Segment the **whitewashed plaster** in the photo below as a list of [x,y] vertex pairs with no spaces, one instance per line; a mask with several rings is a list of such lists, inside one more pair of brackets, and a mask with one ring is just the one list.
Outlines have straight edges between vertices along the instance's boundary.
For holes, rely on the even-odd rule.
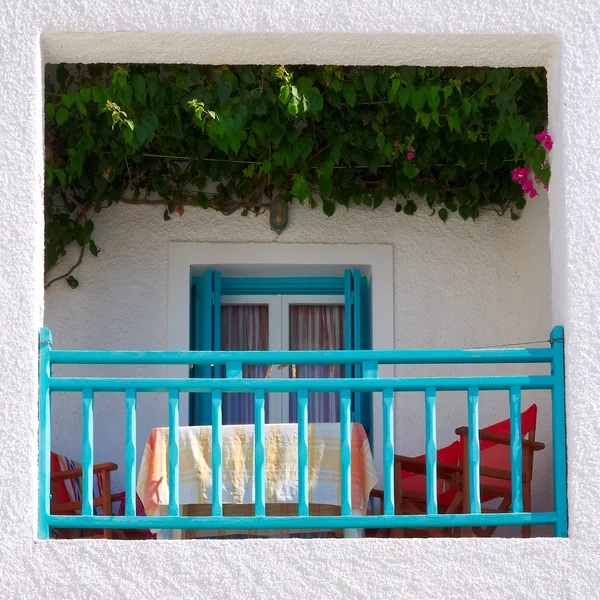
[[[598,598],[600,448],[596,442],[600,427],[600,313],[597,308],[600,295],[600,224],[598,147],[600,136],[598,0],[486,1],[406,0],[369,2],[233,0],[229,2],[125,0],[117,3],[14,0],[0,4],[0,368],[3,376],[0,385],[0,597],[12,598],[137,598],[205,597],[328,598]],[[556,139],[550,197],[553,321],[566,325],[566,356],[570,527],[568,540],[345,540],[132,543],[36,541],[37,331],[43,320],[42,251],[43,122],[42,69],[45,47],[52,61],[137,59],[146,61],[247,62],[331,62],[375,64],[429,64],[546,65],[550,70],[550,128]],[[79,348],[96,331],[79,316],[62,331],[78,331],[70,341]],[[93,269],[111,269],[119,283],[130,284],[121,263],[104,255]],[[544,318],[533,316],[517,330],[523,334],[543,330]],[[540,261],[531,255],[521,267],[533,281],[539,277]],[[459,342],[463,334],[459,319],[449,318],[443,325]],[[111,345],[122,346],[135,327],[124,318],[123,331]],[[326,220],[313,223],[308,216],[315,237],[328,235]],[[265,224],[257,220],[246,235],[267,236]],[[226,225],[216,220],[207,235],[227,235]],[[399,333],[398,345],[416,339],[417,329]],[[142,313],[152,317],[155,307],[146,305],[143,296],[135,299]],[[114,226],[121,228],[128,256],[126,224],[113,215]],[[543,249],[547,238],[541,232],[530,237]],[[522,310],[537,308],[535,297],[523,300]],[[445,278],[466,266],[453,263]],[[107,37],[96,34],[124,31],[134,33]],[[87,310],[106,310],[98,299]],[[413,318],[416,304],[402,307]],[[165,336],[151,339],[158,348]],[[82,276],[82,289],[93,283]],[[505,264],[503,274],[517,266]],[[421,241],[424,257],[430,249]],[[434,346],[444,340],[431,336]]]

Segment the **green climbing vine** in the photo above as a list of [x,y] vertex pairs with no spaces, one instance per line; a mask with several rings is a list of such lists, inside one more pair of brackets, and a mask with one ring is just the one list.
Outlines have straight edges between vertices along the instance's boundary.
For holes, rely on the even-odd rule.
[[[117,202],[165,205],[164,219],[177,211],[182,216],[186,206],[213,208],[226,214],[265,210],[274,193],[287,202],[297,201],[321,208],[328,217],[341,207],[364,204],[375,209],[388,200],[394,202],[397,211],[411,216],[419,206],[445,221],[455,212],[463,219],[476,219],[485,209],[517,219],[527,199],[537,196],[536,185],[547,185],[550,174],[547,156],[552,139],[543,131],[547,120],[546,78],[544,69],[526,69],[300,66],[60,65],[47,70],[45,115],[46,123],[45,264],[48,284],[63,278],[74,288],[78,286],[72,273],[88,249],[94,256],[100,252],[93,239],[93,215]],[[80,246],[79,262],[59,275],[50,277],[73,241]]]

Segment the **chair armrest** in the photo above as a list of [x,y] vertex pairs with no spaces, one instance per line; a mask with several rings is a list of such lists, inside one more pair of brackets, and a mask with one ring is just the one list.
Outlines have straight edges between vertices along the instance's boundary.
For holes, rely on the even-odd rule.
[[[399,463],[402,470],[412,473],[426,475],[426,463],[424,459],[395,455],[395,461]],[[462,473],[462,467],[455,465],[450,465],[437,463],[437,472],[438,478],[443,479],[450,478],[457,473]]]
[[[61,481],[66,479],[70,479],[78,477],[82,477],[82,467],[77,469],[73,469],[51,473],[51,481]],[[93,466],[93,473],[95,474],[103,472],[107,472],[114,471],[118,469],[118,465],[114,463],[102,463]]]
[[[483,430],[479,430],[479,440],[486,441],[506,445],[510,445],[511,441],[509,435],[490,432]],[[522,439],[522,443],[523,447],[527,447],[532,449],[535,451],[543,450],[545,448],[545,444],[541,442],[535,442],[526,439]],[[461,437],[468,436],[469,429],[465,426],[456,429],[455,433]]]

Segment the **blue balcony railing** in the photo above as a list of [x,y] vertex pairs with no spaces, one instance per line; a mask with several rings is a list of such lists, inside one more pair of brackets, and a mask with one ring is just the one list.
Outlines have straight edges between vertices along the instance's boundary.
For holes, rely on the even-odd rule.
[[[252,352],[120,351],[53,351],[49,329],[40,330],[39,538],[48,539],[50,528],[105,529],[204,529],[217,530],[391,528],[424,528],[553,525],[556,537],[567,537],[567,519],[563,339],[562,327],[552,329],[549,348],[513,348],[477,350],[319,351]],[[222,489],[222,434],[221,401],[223,392],[253,392],[255,405],[255,516],[239,517],[223,516]],[[298,516],[266,516],[265,511],[265,396],[269,392],[298,392]],[[179,495],[179,400],[181,392],[210,392],[212,400],[212,516],[180,516]],[[166,392],[168,396],[169,431],[168,462],[169,507],[167,516],[135,517],[136,461],[136,392]],[[340,446],[341,516],[309,516],[307,448],[308,417],[307,400],[309,392],[338,392],[340,400]],[[93,514],[93,423],[95,392],[122,392],[126,410],[126,513],[124,517]],[[470,473],[469,514],[438,514],[436,483],[436,393],[446,391],[466,392],[469,431],[468,464]],[[81,392],[83,413],[82,452],[82,515],[50,515],[50,480],[51,396],[56,392]],[[382,396],[383,478],[384,498],[382,515],[351,515],[351,397],[353,392],[380,392]],[[394,496],[394,392],[423,392],[425,401],[426,465],[426,515],[395,515]],[[479,489],[479,457],[478,414],[479,391],[503,390],[508,392],[510,415],[510,447],[512,482],[512,504],[510,513],[482,513]],[[554,508],[552,512],[523,512],[522,481],[521,390],[551,390],[552,440],[554,484]],[[51,369],[56,364],[99,365],[226,365],[226,379],[71,377],[54,377]],[[377,377],[378,365],[505,364],[541,364],[550,365],[550,375],[523,375],[456,377]],[[243,379],[241,373],[242,364],[362,364],[363,379]]]

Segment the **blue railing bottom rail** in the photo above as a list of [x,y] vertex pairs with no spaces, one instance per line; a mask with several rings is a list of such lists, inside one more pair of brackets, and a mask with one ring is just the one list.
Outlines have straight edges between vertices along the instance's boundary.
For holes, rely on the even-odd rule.
[[[221,530],[296,529],[424,528],[553,525],[556,537],[567,537],[566,456],[564,391],[563,330],[557,326],[551,331],[549,348],[508,348],[488,350],[448,350],[257,352],[179,352],[75,351],[53,350],[50,331],[42,328],[40,337],[39,434],[39,538],[48,539],[51,528],[106,529],[217,529]],[[278,517],[266,516],[265,429],[265,394],[272,392],[296,392],[298,400],[298,515]],[[179,492],[179,458],[180,394],[188,392],[210,392],[212,421],[212,514],[207,517],[181,516]],[[255,445],[254,516],[230,517],[223,515],[222,488],[222,393],[243,392],[254,394]],[[139,392],[166,392],[168,400],[168,477],[169,497],[168,516],[144,517],[135,516],[136,458],[136,424]],[[310,516],[308,480],[308,399],[310,392],[338,392],[340,405],[340,516]],[[125,516],[103,516],[93,514],[94,406],[96,392],[122,392],[125,404]],[[55,392],[80,392],[82,405],[82,515],[50,515],[51,397]],[[355,392],[381,392],[382,440],[375,440],[382,446],[384,503],[382,515],[353,516],[351,501],[351,454],[352,400]],[[461,391],[465,393],[469,430],[468,458],[469,479],[468,514],[438,514],[437,483],[437,442],[436,421],[438,392]],[[395,392],[422,392],[425,406],[426,515],[397,514],[399,507],[394,505],[394,442]],[[552,512],[523,513],[522,472],[521,400],[522,390],[551,390],[554,508]],[[482,513],[479,483],[480,460],[479,435],[479,395],[484,390],[506,390],[510,424],[510,452],[512,476],[512,500],[511,513]],[[70,377],[53,377],[53,364],[138,364],[225,365],[225,379]],[[384,364],[549,364],[550,375],[452,377],[378,378],[378,366]],[[243,364],[279,364],[360,364],[362,378],[312,379],[252,379],[242,377]]]

